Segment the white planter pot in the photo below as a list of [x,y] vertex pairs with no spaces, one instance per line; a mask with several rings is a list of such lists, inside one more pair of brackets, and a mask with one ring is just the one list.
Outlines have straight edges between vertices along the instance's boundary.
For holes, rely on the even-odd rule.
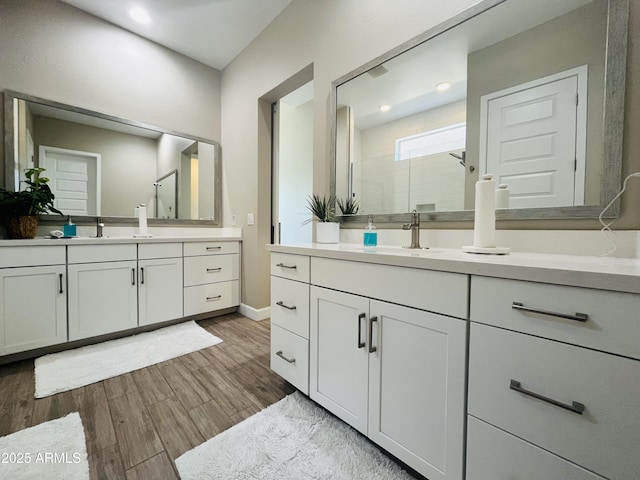
[[339,230],[340,224],[336,222],[316,222],[316,243],[339,243]]

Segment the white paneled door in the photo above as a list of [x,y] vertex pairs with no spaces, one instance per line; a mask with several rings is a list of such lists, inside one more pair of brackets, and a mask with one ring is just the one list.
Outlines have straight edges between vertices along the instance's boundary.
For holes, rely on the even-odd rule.
[[510,204],[511,208],[526,208],[582,205],[584,201],[585,146],[586,136],[586,85],[587,67],[584,66],[486,95],[481,98],[481,130],[480,161],[481,173],[492,173],[498,182],[507,184],[511,193]]

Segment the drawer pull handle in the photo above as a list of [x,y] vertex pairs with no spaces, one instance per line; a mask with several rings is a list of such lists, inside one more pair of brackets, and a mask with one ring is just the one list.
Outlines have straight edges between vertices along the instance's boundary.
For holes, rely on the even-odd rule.
[[207,252],[208,251],[213,250],[221,250],[222,248],[222,246],[215,246],[211,247],[206,247]]
[[565,409],[577,414],[582,415],[585,409],[585,405],[578,402],[573,401],[571,405],[566,404],[556,400],[549,398],[528,390],[522,388],[520,382],[516,380],[510,379],[510,389],[518,392],[532,397],[551,404],[561,408]]
[[289,269],[297,269],[297,266],[295,265],[288,265],[281,263],[276,264],[277,268],[278,267]]
[[377,347],[373,346],[373,324],[378,320],[377,316],[372,316],[369,321],[370,325],[369,326],[369,347],[368,351],[369,353],[373,353],[377,351]]
[[366,318],[366,313],[360,313],[358,316],[358,349],[363,348],[364,348],[366,344],[362,340],[362,320]]
[[63,294],[64,293],[63,286],[63,275],[61,272],[59,275],[59,294]]
[[131,269],[132,273],[132,283],[130,284],[135,285],[136,285],[135,279],[136,273],[135,268],[133,268]]
[[285,357],[282,350],[276,352],[276,355],[283,359],[290,364],[295,363],[295,358],[290,359],[290,358]]
[[294,305],[295,306],[289,306],[283,303],[285,302],[281,301],[277,301],[276,304],[286,309],[291,310],[295,310],[298,308]]
[[222,298],[222,295],[215,295],[217,296],[207,297],[206,296],[206,301],[211,301],[218,300]]
[[141,267],[140,272],[141,270],[141,284],[144,284],[144,267]]
[[572,320],[582,322],[586,322],[588,319],[588,314],[580,313],[575,313],[574,315],[542,310],[536,309],[529,307],[524,306],[522,303],[516,302],[512,302],[512,309],[539,314]]
[[223,269],[220,267],[216,268],[207,268],[206,271],[208,273],[214,273],[219,272]]

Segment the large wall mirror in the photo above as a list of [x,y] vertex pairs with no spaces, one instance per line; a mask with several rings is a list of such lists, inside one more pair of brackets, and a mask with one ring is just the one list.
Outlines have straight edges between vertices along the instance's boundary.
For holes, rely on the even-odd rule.
[[44,167],[52,189],[56,197],[56,208],[78,220],[87,221],[99,216],[105,217],[113,222],[133,222],[135,205],[146,204],[149,223],[161,223],[221,225],[221,167],[219,146],[216,142],[169,131],[143,124],[14,92],[4,91],[5,129],[5,189],[19,190],[25,169],[36,166]]
[[475,182],[484,174],[492,174],[508,193],[500,196],[498,219],[595,218],[620,188],[628,12],[628,0],[485,0],[450,20],[334,82],[332,105],[335,110],[332,191],[339,199],[355,198],[361,206],[358,215],[341,217],[344,222],[361,222],[372,213],[381,221],[399,221],[407,211],[417,210],[425,220],[467,220],[473,218]]

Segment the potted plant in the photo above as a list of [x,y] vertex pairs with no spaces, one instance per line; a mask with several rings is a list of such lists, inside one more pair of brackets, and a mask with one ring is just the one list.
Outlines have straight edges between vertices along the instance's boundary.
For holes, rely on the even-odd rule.
[[307,209],[312,213],[313,217],[305,222],[305,224],[312,221],[315,216],[316,222],[316,241],[319,243],[338,243],[339,239],[339,222],[334,222],[335,216],[335,197],[332,195],[328,198],[314,194],[307,199]]
[[359,204],[357,199],[352,197],[345,200],[337,199],[337,203],[340,210],[343,215],[354,215],[358,213],[359,209]]
[[25,170],[26,180],[22,181],[28,186],[25,190],[15,192],[0,188],[0,219],[4,225],[10,238],[19,239],[35,238],[38,224],[38,215],[52,212],[63,215],[60,211],[55,208],[53,203],[55,197],[48,185],[49,179],[40,175],[46,170],[43,168],[33,168]]

